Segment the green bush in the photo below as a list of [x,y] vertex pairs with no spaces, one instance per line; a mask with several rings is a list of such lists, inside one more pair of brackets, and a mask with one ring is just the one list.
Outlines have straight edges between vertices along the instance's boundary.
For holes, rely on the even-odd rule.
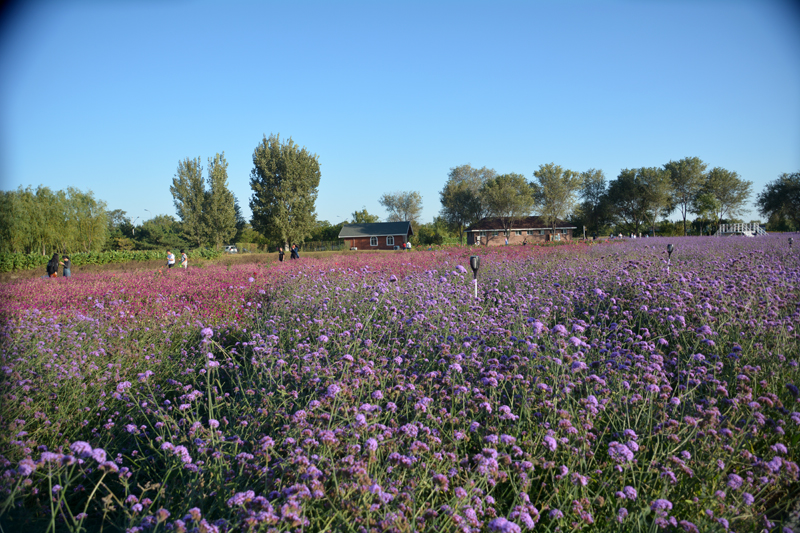
[[[81,253],[69,254],[73,266],[77,267],[85,265],[99,265],[113,263],[123,263],[133,261],[144,261],[165,259],[165,250],[153,251],[116,251]],[[8,253],[0,253],[0,272],[8,272],[44,268],[51,257],[38,254]],[[222,252],[209,249],[190,250],[188,254],[191,258],[214,259],[221,256]],[[179,260],[178,250],[174,250],[177,260]]]

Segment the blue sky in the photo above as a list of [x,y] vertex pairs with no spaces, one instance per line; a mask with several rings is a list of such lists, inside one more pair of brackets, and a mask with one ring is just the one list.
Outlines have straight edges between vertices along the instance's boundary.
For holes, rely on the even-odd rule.
[[531,176],[540,164],[552,162],[577,171],[598,168],[613,180],[622,168],[656,166],[691,155],[738,173],[758,190],[781,173],[800,171],[800,11],[795,3],[778,1],[454,1],[225,2],[151,1],[32,1],[5,10],[0,28],[0,188],[7,190],[27,185],[90,189],[112,209],[123,209],[133,218],[176,213],[169,188],[179,161],[190,156],[206,159],[223,150],[229,163],[229,183],[249,219],[251,155],[265,134],[278,133],[319,155],[321,172],[317,216],[336,224],[361,207],[386,217],[377,199],[385,192],[414,189],[423,195],[423,221],[430,221],[440,210],[439,195],[451,167],[468,163]]

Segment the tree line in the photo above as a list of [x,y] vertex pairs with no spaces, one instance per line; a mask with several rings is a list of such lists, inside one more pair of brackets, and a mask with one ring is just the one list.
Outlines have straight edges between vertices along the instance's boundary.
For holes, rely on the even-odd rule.
[[40,186],[35,189],[29,186],[12,191],[0,191],[0,252],[37,253],[48,255],[57,251],[84,252],[100,251],[106,246],[107,236],[107,225],[106,204],[101,200],[96,199],[91,191],[83,192],[71,186],[65,190],[54,191],[47,187]]
[[246,226],[236,199],[227,186],[227,164],[223,152],[209,159],[207,180],[203,178],[200,158],[181,160],[170,188],[180,220],[168,215],[157,215],[137,226],[123,210],[108,210],[106,202],[96,199],[91,191],[84,192],[72,187],[56,192],[45,186],[21,188],[15,191],[0,191],[0,252],[53,254],[86,252],[177,249],[184,248],[218,247],[241,233]]
[[[254,148],[250,176],[252,217],[249,223],[244,220],[237,199],[228,186],[228,165],[223,152],[209,158],[205,178],[200,157],[180,160],[170,188],[178,218],[159,214],[138,226],[121,210],[108,211],[105,202],[72,187],[60,192],[42,186],[0,193],[0,251],[48,254],[54,252],[219,247],[224,243],[239,242],[286,246],[308,240],[335,241],[345,221],[335,225],[317,218],[315,205],[321,176],[318,155],[273,133]],[[591,234],[656,232],[657,225],[675,211],[681,216],[683,234],[689,234],[693,224],[702,223],[694,232],[711,231],[721,223],[741,215],[752,192],[752,182],[742,179],[737,173],[718,166],[711,169],[698,157],[688,157],[656,167],[622,169],[615,179],[608,181],[602,170],[574,171],[552,163],[540,165],[529,178],[517,173],[498,174],[494,169],[462,165],[451,168],[440,194],[441,212],[430,224],[419,224],[423,198],[418,191],[385,192],[378,201],[388,212],[387,221],[411,220],[420,243],[441,243],[444,236],[457,235],[462,243],[464,229],[486,217],[500,217],[507,233],[517,219],[536,213],[554,229],[558,220],[565,220]],[[755,201],[762,216],[768,217],[772,227],[781,230],[800,230],[800,173],[784,174],[766,186]],[[351,213],[353,223],[376,222],[381,219],[364,208]]]
[[[592,169],[582,172],[565,169],[554,163],[540,165],[530,180],[516,173],[498,175],[496,170],[463,165],[452,168],[440,196],[442,206],[441,217],[461,235],[467,227],[487,216],[502,218],[506,232],[516,219],[535,213],[541,216],[554,228],[556,220],[566,220],[580,228],[584,226],[589,234],[605,234],[613,229],[627,233],[655,232],[658,221],[677,211],[682,221],[684,236],[690,232],[689,215],[696,214],[710,231],[724,221],[733,219],[743,212],[752,193],[752,182],[743,179],[735,172],[718,166],[707,171],[707,165],[697,157],[687,157],[677,161],[670,161],[663,166],[622,169],[615,179],[608,181],[602,170]],[[798,174],[784,175],[768,185],[757,201],[761,214],[773,221],[782,217],[798,228]]]

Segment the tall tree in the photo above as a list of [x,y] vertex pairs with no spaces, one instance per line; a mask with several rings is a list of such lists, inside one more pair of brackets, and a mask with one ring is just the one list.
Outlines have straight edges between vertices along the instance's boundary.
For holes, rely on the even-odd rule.
[[756,203],[762,216],[779,219],[785,217],[791,220],[795,230],[800,229],[800,171],[791,174],[783,173],[775,181],[769,182],[758,196]]
[[643,167],[638,170],[638,176],[642,183],[647,201],[649,205],[645,211],[645,220],[649,224],[654,237],[657,220],[661,216],[666,217],[671,212],[670,205],[670,200],[672,192],[672,188],[669,171],[655,167]]
[[523,175],[515,173],[510,173],[497,176],[487,181],[482,188],[481,193],[490,215],[495,217],[499,217],[503,226],[505,235],[508,236],[511,228],[517,219],[529,215],[535,204],[534,190]]
[[657,215],[663,213],[668,204],[669,192],[669,173],[661,169],[653,168],[626,169],[622,170],[616,180],[610,182],[607,197],[614,214],[628,231],[638,234],[644,225],[649,223],[654,228]]
[[203,223],[208,240],[218,248],[225,242],[229,242],[237,231],[237,223],[235,197],[228,187],[227,169],[228,165],[223,154],[217,153],[214,158],[208,158],[208,189],[205,193],[205,201],[203,207]]
[[63,191],[52,191],[49,187],[40,186],[34,191],[30,186],[25,189],[18,188],[19,197],[17,205],[22,215],[20,226],[25,233],[26,252],[38,252],[45,256],[57,251],[67,251],[71,241],[73,228],[67,225],[67,194]]
[[482,188],[487,181],[496,177],[496,170],[484,167],[477,169],[468,164],[451,168],[448,176],[448,180],[440,194],[441,208],[440,215],[452,229],[458,231],[461,244],[463,241],[463,232],[464,228],[482,219],[486,214],[486,206],[481,194]]
[[207,232],[203,218],[203,210],[206,198],[201,162],[200,158],[193,159],[187,158],[179,162],[177,172],[170,187],[174,200],[176,211],[182,222],[184,233],[189,242],[196,246],[202,245]]
[[108,235],[106,205],[104,201],[95,199],[94,195],[91,191],[83,192],[73,187],[68,187],[67,192],[66,210],[67,214],[67,224],[70,229],[71,243],[63,248],[84,251],[82,252],[98,251],[102,248]]
[[589,231],[593,233],[599,232],[606,223],[608,219],[606,196],[607,190],[607,185],[605,176],[602,170],[591,169],[581,173],[582,183],[581,189],[579,193],[582,201],[580,208],[583,219],[588,227]]
[[534,173],[536,180],[534,184],[534,196],[540,213],[555,234],[557,219],[564,219],[571,213],[577,203],[577,194],[582,186],[583,180],[581,174],[574,171],[563,169],[560,165],[550,164],[541,165]]
[[351,215],[353,219],[353,223],[361,224],[362,223],[375,223],[379,222],[380,218],[378,215],[373,215],[368,213],[366,207],[362,207],[362,210],[358,210],[354,211]]
[[302,242],[314,230],[316,217],[315,206],[320,178],[318,156],[309,152],[305,147],[300,148],[290,139],[282,143],[278,135],[271,134],[269,138],[265,136],[254,152],[250,183],[253,194],[250,200],[253,228],[267,237],[288,245],[293,242]]
[[741,179],[737,173],[720,167],[714,167],[708,174],[700,194],[711,194],[717,201],[713,215],[717,226],[723,218],[731,218],[741,214],[752,191],[752,182]]
[[713,194],[701,192],[696,197],[693,203],[692,210],[699,217],[692,223],[699,231],[700,235],[704,235],[706,231],[711,232],[710,224],[716,224],[716,214],[719,210],[720,204]]
[[109,234],[119,231],[124,233],[126,229],[132,226],[132,223],[125,210],[118,209],[107,212],[107,221]]
[[378,202],[388,211],[387,221],[391,222],[404,221],[408,221],[416,225],[422,209],[422,197],[420,193],[416,191],[404,191],[406,192],[384,193]]
[[169,215],[158,215],[143,222],[140,230],[137,234],[137,248],[163,250],[166,248],[172,248],[173,252],[188,245],[185,239],[186,234],[182,228],[182,224]]
[[687,233],[687,214],[692,211],[694,200],[700,193],[706,178],[707,164],[697,157],[687,157],[677,161],[671,161],[664,166],[665,170],[669,171],[672,190],[670,206],[672,210],[678,209],[682,217],[685,236]]
[[237,198],[235,194],[233,194],[234,202],[235,222],[235,234],[231,240],[233,242],[249,242],[247,241],[243,241],[242,237],[245,231],[249,224],[244,217],[242,213],[240,205]]
[[133,239],[136,237],[133,223],[124,210],[116,209],[111,211],[107,212],[107,228],[108,236],[106,240],[106,250],[132,250],[135,245]]

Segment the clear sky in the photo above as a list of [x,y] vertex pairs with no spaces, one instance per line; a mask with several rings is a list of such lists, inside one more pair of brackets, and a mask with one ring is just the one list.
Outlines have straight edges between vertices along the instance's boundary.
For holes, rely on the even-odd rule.
[[552,162],[573,170],[602,169],[610,181],[624,168],[656,166],[691,155],[738,173],[759,191],[781,173],[800,171],[800,11],[796,2],[772,0],[508,1],[171,1],[31,1],[4,8],[0,22],[0,188],[7,190],[27,185],[90,189],[112,209],[124,209],[132,219],[176,213],[169,188],[180,159],[201,157],[203,161],[223,150],[229,163],[229,182],[248,219],[253,151],[264,135],[279,134],[319,155],[321,178],[317,207],[318,217],[336,224],[359,208],[386,217],[377,199],[385,192],[417,190],[423,195],[423,223],[439,214],[439,194],[452,167],[468,163],[531,176],[540,164]]

